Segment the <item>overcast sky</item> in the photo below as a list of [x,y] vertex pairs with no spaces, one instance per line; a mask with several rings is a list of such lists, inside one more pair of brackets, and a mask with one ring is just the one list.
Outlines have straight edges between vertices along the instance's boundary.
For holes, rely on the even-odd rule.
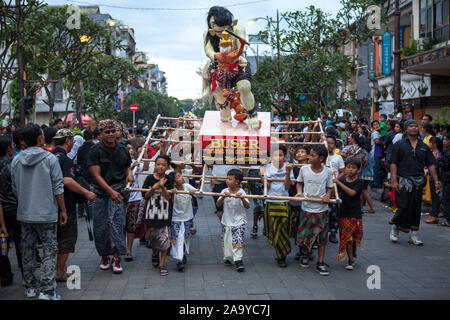
[[[198,98],[201,94],[201,79],[196,73],[197,68],[204,66],[207,60],[203,50],[203,33],[206,29],[206,15],[209,7],[216,5],[224,6],[255,1],[253,0],[224,0],[220,1],[206,0],[166,0],[162,1],[156,0],[92,0],[69,1],[65,0],[43,0],[50,5],[59,5],[74,4],[79,5],[94,4],[100,6],[100,12],[110,14],[113,18],[134,29],[135,33],[137,50],[146,52],[151,63],[157,63],[162,71],[165,71],[168,83],[168,94],[181,99],[190,98]],[[259,3],[228,7],[235,18],[246,27],[247,34],[255,34],[264,29],[265,21],[258,21],[252,25],[248,25],[247,21],[252,18],[269,16],[276,17],[277,8],[282,12],[300,10],[311,5],[318,7],[329,13],[336,13],[340,6],[339,0],[272,0]],[[118,6],[130,8],[169,8],[186,9],[207,8],[200,10],[166,11],[141,9],[137,10],[107,7],[107,5]]]

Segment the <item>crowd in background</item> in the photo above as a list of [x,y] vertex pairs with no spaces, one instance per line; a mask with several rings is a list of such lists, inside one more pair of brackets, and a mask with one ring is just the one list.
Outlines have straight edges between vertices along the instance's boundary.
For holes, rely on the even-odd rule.
[[[61,299],[56,292],[56,282],[67,282],[67,261],[77,242],[77,216],[92,219],[94,244],[101,259],[100,269],[123,273],[122,256],[127,261],[134,261],[132,250],[134,238],[152,249],[152,263],[162,277],[168,275],[166,256],[171,255],[176,261],[177,270],[182,272],[186,265],[190,237],[196,233],[194,219],[197,212],[199,179],[182,177],[191,174],[201,176],[202,168],[192,163],[199,155],[183,159],[191,164],[174,163],[169,156],[180,137],[167,130],[153,131],[153,141],[143,149],[151,125],[147,122],[141,127],[127,129],[126,124],[107,119],[77,132],[58,119],[51,126],[30,124],[23,128],[3,123],[0,139],[0,231],[14,246],[27,297],[54,300]],[[270,162],[265,166],[252,166],[246,171],[238,166],[216,165],[212,167],[211,190],[221,196],[213,197],[221,227],[225,266],[235,265],[237,271],[244,272],[243,251],[247,223],[245,213],[251,203],[242,196],[248,193],[262,195],[264,178],[280,180],[268,183],[268,196],[318,198],[322,202],[254,199],[252,238],[257,238],[260,218],[264,221],[263,233],[275,250],[278,267],[287,268],[286,256],[291,252],[291,237],[299,249],[295,257],[305,269],[313,258],[313,247],[318,249],[316,271],[322,275],[330,274],[323,259],[327,242],[339,243],[338,261],[348,257],[347,270],[353,270],[356,256],[356,248],[362,241],[362,214],[376,212],[369,190],[380,190],[391,202],[390,208],[396,215],[392,220],[391,241],[398,242],[398,230],[412,233],[409,241],[417,246],[423,243],[417,238],[418,223],[408,221],[403,229],[405,206],[419,206],[422,199],[432,203],[431,212],[426,222],[450,226],[450,177],[448,124],[438,125],[428,113],[422,117],[420,128],[411,117],[411,110],[407,108],[405,115],[399,112],[389,119],[385,114],[369,124],[368,119],[322,122],[326,137],[312,133],[321,131],[320,123],[311,121],[305,124],[276,126],[273,143]],[[408,184],[399,166],[410,160],[425,178],[424,188],[415,188],[421,199],[412,204],[405,200]],[[14,278],[7,254],[0,257],[1,286],[11,285]],[[199,129],[198,122],[184,121],[181,129]],[[343,203],[339,205],[330,200],[335,196],[335,183]],[[284,146],[286,142],[305,142],[309,145]],[[36,266],[41,268],[41,280],[35,278]],[[148,191],[128,191],[127,185]],[[261,179],[244,182],[244,176]],[[195,135],[193,130],[188,134],[195,143]],[[136,161],[142,152],[144,162]],[[446,221],[440,222],[439,217],[446,215]],[[367,203],[369,210],[362,210]]]

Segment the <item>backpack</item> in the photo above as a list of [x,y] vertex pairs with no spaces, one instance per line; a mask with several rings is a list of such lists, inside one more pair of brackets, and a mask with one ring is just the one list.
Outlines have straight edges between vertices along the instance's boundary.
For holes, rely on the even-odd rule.
[[[78,165],[74,165],[74,175],[75,175],[73,179],[86,190],[90,190],[90,188],[89,183],[85,180],[81,174],[80,166]],[[74,192],[72,192],[74,200],[77,204],[85,203],[87,200],[84,195]],[[59,152],[53,154],[58,158],[58,161],[63,153]]]

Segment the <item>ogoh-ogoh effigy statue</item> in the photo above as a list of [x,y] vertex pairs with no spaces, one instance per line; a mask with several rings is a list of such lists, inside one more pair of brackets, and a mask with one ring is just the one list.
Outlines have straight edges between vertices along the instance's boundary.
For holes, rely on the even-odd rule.
[[235,119],[241,122],[248,118],[248,127],[251,129],[258,129],[260,125],[255,107],[255,100],[251,90],[251,75],[250,68],[247,61],[242,55],[245,51],[245,47],[247,43],[245,40],[245,28],[237,24],[237,20],[233,20],[233,16],[231,12],[225,8],[216,6],[210,9],[207,16],[208,29],[204,34],[204,47],[206,55],[210,60],[204,69],[198,71],[204,80],[204,88],[207,94],[213,94],[216,105],[220,111],[220,119],[225,122],[231,120],[231,108],[236,111]]

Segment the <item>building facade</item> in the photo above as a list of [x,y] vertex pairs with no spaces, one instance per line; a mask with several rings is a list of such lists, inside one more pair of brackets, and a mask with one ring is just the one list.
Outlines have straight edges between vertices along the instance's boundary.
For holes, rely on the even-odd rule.
[[[403,108],[409,104],[414,110],[414,119],[419,120],[426,112],[437,118],[442,114],[442,109],[450,107],[450,42],[449,25],[450,15],[449,0],[401,0],[400,41],[402,50],[401,61],[401,103]],[[372,114],[374,119],[378,119],[379,114],[394,115],[394,65],[393,52],[395,44],[394,13],[394,7],[388,9],[389,22],[381,28],[374,37],[375,55],[375,76],[368,82],[372,91],[373,105]],[[386,71],[386,63],[388,58],[383,50],[385,43],[390,37],[391,43],[391,69]],[[385,37],[387,31],[390,35]]]

